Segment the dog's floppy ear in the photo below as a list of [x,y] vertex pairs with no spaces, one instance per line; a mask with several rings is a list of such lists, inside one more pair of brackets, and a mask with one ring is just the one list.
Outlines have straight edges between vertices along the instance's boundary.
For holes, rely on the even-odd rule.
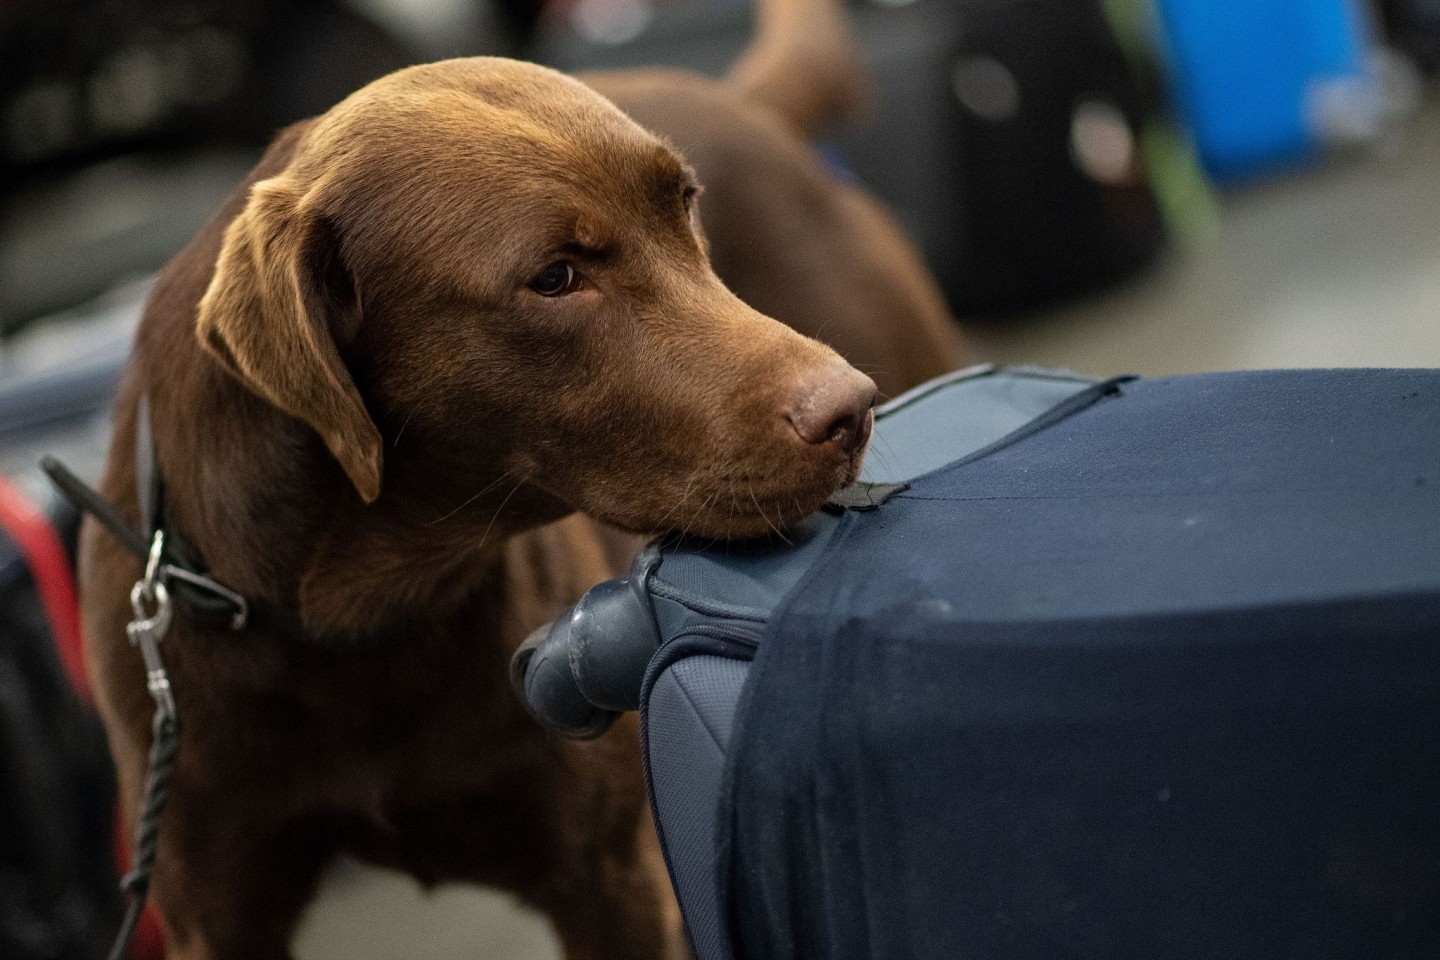
[[375,501],[381,490],[382,440],[342,360],[336,340],[353,337],[359,322],[359,294],[343,265],[331,222],[309,209],[302,192],[283,175],[254,185],[245,210],[227,228],[212,281],[199,306],[196,330],[202,345],[257,395],[316,429],[366,503]]

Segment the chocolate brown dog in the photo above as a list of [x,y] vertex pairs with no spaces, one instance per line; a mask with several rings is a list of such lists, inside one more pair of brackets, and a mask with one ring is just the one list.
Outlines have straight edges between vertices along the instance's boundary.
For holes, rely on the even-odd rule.
[[[154,888],[174,958],[280,958],[324,865],[342,851],[432,881],[462,879],[509,889],[550,916],[569,957],[651,958],[683,953],[678,919],[644,804],[633,723],[583,746],[546,737],[510,694],[504,665],[519,640],[612,571],[599,521],[637,533],[677,528],[716,538],[759,535],[808,513],[859,470],[877,386],[834,353],[741,302],[712,272],[697,214],[697,178],[675,151],[582,83],[528,63],[478,58],[411,68],[371,84],[321,117],[285,131],[213,221],[163,273],[145,313],[121,396],[103,492],[135,518],[137,409],[146,398],[168,525],[200,550],[213,576],[250,597],[296,613],[305,638],[212,627],[180,615],[163,644],[183,724],[178,765],[162,827]],[[126,821],[136,817],[151,730],[143,664],[123,638],[139,564],[91,524],[81,546],[87,654],[117,766]],[[896,387],[949,366],[953,355],[919,272],[924,321],[895,304],[893,326],[840,310],[826,334],[877,364]],[[756,152],[791,185],[814,185],[818,231],[840,220],[875,222],[876,210],[817,179],[819,167],[762,97],[745,107],[734,90],[693,80],[672,91],[757,123],[776,148]],[[786,277],[796,325],[818,324],[836,277],[797,250],[791,264],[763,267]],[[883,250],[888,234],[838,262],[900,271],[890,289],[912,287],[913,254]],[[823,253],[846,244],[796,228],[790,233]],[[612,80],[645,100],[645,78]],[[741,281],[765,279],[732,259]]]

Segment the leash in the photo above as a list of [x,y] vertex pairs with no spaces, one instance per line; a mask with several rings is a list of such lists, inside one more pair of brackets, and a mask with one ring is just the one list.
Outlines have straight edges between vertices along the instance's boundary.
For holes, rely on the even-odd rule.
[[169,795],[179,743],[180,721],[170,680],[160,649],[173,621],[177,602],[198,620],[222,623],[231,630],[258,629],[290,635],[304,635],[297,614],[252,601],[209,576],[194,549],[176,534],[167,539],[163,516],[163,489],[155,461],[147,398],[141,398],[137,414],[136,479],[142,530],[133,529],[118,509],[52,456],[42,458],[41,467],[60,492],[81,512],[90,514],[131,553],[145,562],[144,573],[130,591],[133,619],[125,626],[128,641],[140,650],[146,673],[146,687],[153,701],[152,739],[141,811],[133,837],[131,868],[119,883],[128,904],[108,960],[123,960],[146,904],[155,863],[161,820]]
[[146,669],[147,688],[156,705],[152,720],[152,739],[142,808],[133,839],[132,867],[120,881],[120,889],[127,899],[127,908],[108,960],[123,960],[145,906],[156,857],[160,823],[167,800],[179,743],[179,720],[170,681],[159,648],[173,618],[173,606],[164,580],[159,577],[160,558],[164,548],[164,531],[157,530],[152,541],[143,578],[134,585],[130,597],[134,618],[125,628],[130,644],[139,646]]

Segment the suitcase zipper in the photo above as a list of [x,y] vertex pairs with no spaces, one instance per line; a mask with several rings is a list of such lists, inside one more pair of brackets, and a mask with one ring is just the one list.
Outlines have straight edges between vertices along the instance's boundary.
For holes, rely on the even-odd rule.
[[697,636],[735,642],[753,650],[758,647],[761,637],[759,631],[732,624],[723,625],[715,624],[698,625],[682,630],[663,645],[668,646],[687,637]]

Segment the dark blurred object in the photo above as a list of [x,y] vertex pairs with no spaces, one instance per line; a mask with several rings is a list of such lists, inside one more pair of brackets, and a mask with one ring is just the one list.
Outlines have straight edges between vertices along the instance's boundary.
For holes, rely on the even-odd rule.
[[1440,0],[1378,0],[1376,5],[1384,34],[1389,44],[1411,57],[1422,70],[1433,75],[1440,68]]
[[154,153],[115,157],[52,180],[33,182],[0,206],[0,335],[14,333],[31,321],[106,293],[123,281],[153,272],[189,241],[253,164],[255,153],[249,146],[174,156]]
[[[960,272],[951,284],[971,294],[956,306],[986,313],[1028,307],[1101,289],[1127,277],[1150,262],[1163,244],[1162,224],[1140,155],[1138,135],[1143,119],[1143,100],[1098,2],[1053,0],[1032,3],[974,2],[948,63],[936,58],[948,73],[949,86],[936,85],[938,122],[955,132],[929,177],[939,176],[946,162],[959,162],[960,207],[957,222],[942,221],[955,238],[950,253]],[[887,64],[891,84],[906,76],[904,62]],[[882,131],[892,141],[903,135],[902,127]]]
[[368,81],[419,59],[409,46],[336,0],[13,0],[0,4],[0,333],[12,331],[37,316],[93,297],[118,281],[157,269],[195,232],[276,131],[292,121],[322,112]]
[[[69,553],[17,485],[0,474],[0,821],[6,826],[0,833],[0,955],[9,960],[87,960],[104,957],[120,913],[112,853],[113,778],[102,731],[92,709],[82,703],[56,654],[56,634],[64,631],[72,655],[79,650]],[[70,512],[59,523],[72,547],[78,519]]]
[[137,148],[215,143],[263,145],[280,126],[327,108],[367,81],[414,61],[409,50],[378,27],[334,0],[21,0],[0,5],[0,178],[13,185],[16,178]]
[[521,56],[520,51],[532,42],[545,7],[545,0],[494,0],[493,9],[496,15],[496,25],[502,41],[507,48],[504,55]]
[[[917,0],[857,7],[852,12],[877,101],[861,125],[833,140],[832,154],[887,203],[921,247],[957,313],[1003,314],[1103,288],[1145,266],[1163,246],[1163,227],[1140,158],[1138,134],[1145,101],[1098,3],[1091,0],[1036,0],[1029,2]],[[720,75],[744,45],[752,30],[749,8],[722,0],[688,0],[656,7],[642,0],[578,0],[547,23],[536,54],[565,69],[670,64]]]

